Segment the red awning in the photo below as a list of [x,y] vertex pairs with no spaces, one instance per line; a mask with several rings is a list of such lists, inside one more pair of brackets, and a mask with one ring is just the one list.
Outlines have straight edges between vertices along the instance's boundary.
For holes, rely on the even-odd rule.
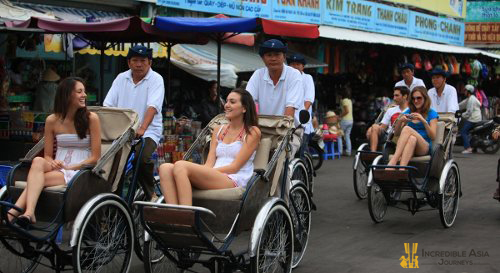
[[292,37],[301,38],[315,39],[319,37],[319,25],[309,24],[293,23],[287,22],[277,21],[265,19],[260,19],[261,23],[264,33],[271,35]]
[[159,30],[155,27],[143,21],[140,17],[131,17],[101,22],[91,22],[87,23],[60,21],[39,18],[33,17],[25,21],[19,22],[6,22],[7,27],[28,28],[37,28],[42,29],[49,33],[77,33],[82,34],[84,38],[95,41],[110,42],[168,42],[175,43],[206,44],[209,39],[193,33],[171,33]]

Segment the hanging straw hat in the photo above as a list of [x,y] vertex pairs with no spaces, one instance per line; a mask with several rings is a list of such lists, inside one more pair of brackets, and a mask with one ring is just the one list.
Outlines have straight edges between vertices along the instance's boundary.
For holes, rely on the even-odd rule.
[[59,80],[60,80],[60,76],[53,70],[50,68],[49,68],[44,71],[42,78],[43,81],[51,82],[55,82]]

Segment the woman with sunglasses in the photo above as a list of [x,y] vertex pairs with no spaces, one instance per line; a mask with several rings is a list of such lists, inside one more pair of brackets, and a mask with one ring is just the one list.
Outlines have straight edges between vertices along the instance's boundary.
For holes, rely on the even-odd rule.
[[403,112],[403,116],[398,121],[395,126],[395,135],[399,137],[394,155],[389,162],[388,165],[396,165],[399,160],[401,166],[406,166],[413,156],[423,156],[429,154],[432,146],[432,140],[434,140],[436,136],[438,114],[434,109],[430,108],[431,102],[425,87],[421,86],[417,86],[412,90],[410,98],[409,109]]

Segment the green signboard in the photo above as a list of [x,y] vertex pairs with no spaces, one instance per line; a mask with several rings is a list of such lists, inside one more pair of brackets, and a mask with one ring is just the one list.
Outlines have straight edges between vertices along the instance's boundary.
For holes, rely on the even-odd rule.
[[467,9],[466,22],[500,22],[500,1],[467,1]]

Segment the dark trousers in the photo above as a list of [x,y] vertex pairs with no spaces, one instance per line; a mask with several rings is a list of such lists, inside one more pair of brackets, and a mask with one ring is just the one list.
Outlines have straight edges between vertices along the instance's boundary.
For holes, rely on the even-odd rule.
[[470,148],[470,144],[469,133],[470,129],[476,124],[468,121],[466,119],[463,124],[463,126],[461,130],[461,134],[463,141],[463,145],[465,149],[466,149]]
[[308,134],[304,133],[301,145],[299,152],[300,153],[300,157],[303,158],[305,152],[308,148],[308,146],[309,142],[313,135],[312,133],[310,134]]
[[[138,181],[142,187],[146,196],[147,200],[151,199],[154,192],[154,174],[153,176],[154,168],[154,162],[152,158],[152,155],[156,149],[157,145],[155,141],[148,137],[144,138],[144,148],[140,158],[137,158],[138,162]],[[137,157],[139,156],[141,145],[136,145],[135,149],[135,153]]]

